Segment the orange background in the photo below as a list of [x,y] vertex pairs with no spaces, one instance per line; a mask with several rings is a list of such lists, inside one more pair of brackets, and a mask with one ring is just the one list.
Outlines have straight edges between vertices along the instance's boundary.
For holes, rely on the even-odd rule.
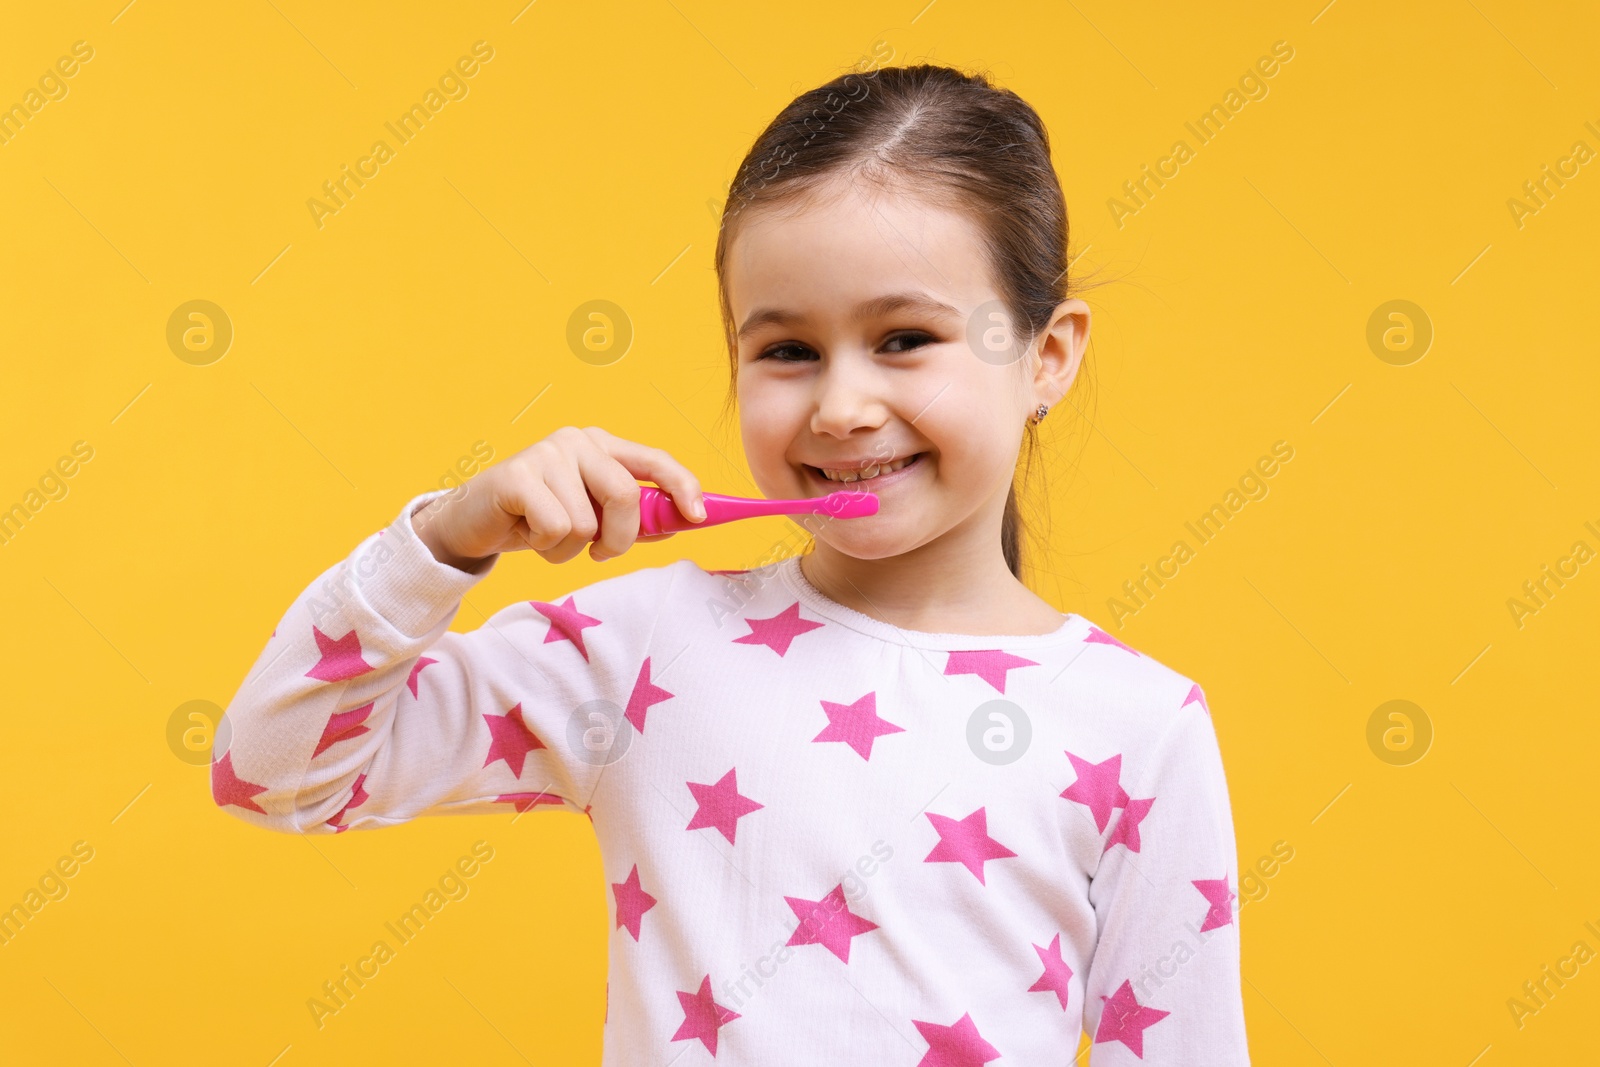
[[[715,421],[727,384],[711,264],[718,204],[748,143],[792,95],[861,63],[926,59],[984,68],[1039,109],[1052,133],[1082,276],[1096,275],[1090,392],[1046,421],[1051,549],[1034,587],[1206,687],[1236,803],[1245,1004],[1255,1063],[1560,1064],[1596,1047],[1600,968],[1586,960],[1541,1006],[1523,991],[1600,929],[1593,674],[1600,596],[1593,300],[1600,114],[1593,8],[1505,3],[1229,5],[1229,12],[1107,4],[827,3],[790,7],[708,2],[433,4],[339,10],[298,0],[222,5],[111,0],[8,10],[0,37],[0,102],[27,108],[0,146],[6,253],[0,257],[0,506],[27,515],[0,546],[10,712],[0,758],[0,907],[23,901],[63,856],[73,873],[0,952],[6,1060],[86,1063],[598,1062],[604,1005],[606,896],[589,824],[576,814],[434,818],[382,832],[297,839],[251,828],[212,805],[204,766],[183,761],[188,702],[225,707],[292,597],[415,494],[573,423],[668,447],[715,492],[750,493],[735,426]],[[604,564],[508,557],[462,607],[456,627],[474,628],[497,608],[690,554],[710,567],[743,567],[793,530],[776,518],[676,537]],[[495,850],[470,887],[319,1030],[305,1004],[481,839]],[[494,53],[338,212],[316,220],[307,205],[480,40]],[[625,356],[600,366],[568,348],[568,317],[596,298],[619,305],[634,334]],[[1206,544],[1186,531],[1282,440],[1294,451]],[[194,299],[220,307],[233,337],[178,357],[167,324]],[[1292,51],[1204,144],[1185,125],[1221,103],[1277,41]],[[1132,615],[1110,603],[1182,539],[1194,552]],[[1143,203],[1109,204],[1183,139],[1192,151]],[[1548,565],[1570,575],[1519,618],[1510,604]],[[1549,165],[1569,175],[1536,204],[1523,189]],[[50,78],[80,40],[93,56]]]

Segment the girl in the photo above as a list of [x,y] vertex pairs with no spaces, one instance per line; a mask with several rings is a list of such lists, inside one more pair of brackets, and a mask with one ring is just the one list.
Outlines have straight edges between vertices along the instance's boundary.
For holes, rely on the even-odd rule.
[[300,594],[230,706],[212,777],[215,802],[256,826],[301,834],[377,828],[432,814],[568,809],[588,815],[601,846],[612,916],[604,1063],[1055,1065],[1072,1060],[1085,1026],[1095,1067],[1140,1062],[1201,1067],[1248,1064],[1240,985],[1235,843],[1223,764],[1201,687],[1075,615],[1058,612],[1023,585],[1015,478],[1020,447],[1075,381],[1088,339],[1089,307],[1068,293],[1066,213],[1040,117],[1013,93],[947,67],[918,65],[844,76],[798,97],[769,125],[738,169],[715,257],[743,442],[755,484],[769,497],[817,497],[843,484],[880,495],[877,515],[823,521],[807,551],[743,569],[706,570],[690,559],[615,575],[553,600],[512,603],[471,633],[448,631],[462,599],[508,550],[531,549],[552,563],[621,556],[637,539],[639,478],[659,484],[691,519],[704,517],[698,479],[666,453],[595,429],[562,428],[456,489],[423,493]]

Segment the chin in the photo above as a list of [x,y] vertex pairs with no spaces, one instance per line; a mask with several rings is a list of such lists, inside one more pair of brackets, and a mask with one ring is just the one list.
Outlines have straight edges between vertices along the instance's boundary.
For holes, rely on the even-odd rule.
[[871,531],[845,529],[852,523],[873,521],[873,517],[857,520],[833,520],[816,536],[817,542],[826,544],[832,549],[855,559],[872,560],[894,557],[909,551],[931,539],[912,536],[909,532],[890,528]]

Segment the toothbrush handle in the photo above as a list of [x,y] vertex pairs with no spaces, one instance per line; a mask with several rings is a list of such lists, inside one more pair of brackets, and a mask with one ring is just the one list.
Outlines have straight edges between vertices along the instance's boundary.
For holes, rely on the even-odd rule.
[[694,522],[679,512],[674,501],[666,491],[653,486],[641,485],[640,490],[640,535],[654,535],[715,526],[736,519],[784,512],[787,501],[765,501],[703,491],[701,495],[708,516],[700,522]]
[[680,513],[670,495],[663,490],[650,486],[641,486],[640,514],[641,518],[641,534],[667,533],[713,526],[741,519],[776,515],[804,513],[811,501],[769,500],[708,492],[700,493],[708,516],[697,524]]
[[640,535],[652,535],[683,530],[696,525],[679,513],[673,500],[665,491],[653,486],[640,486]]
[[[767,516],[835,513],[840,510],[839,501],[826,498],[795,500],[769,500],[706,492],[701,493],[708,517],[697,523],[682,515],[667,492],[655,486],[640,485],[638,536],[650,536],[712,526],[741,519]],[[598,518],[603,523],[602,509],[591,493],[589,497]],[[833,494],[832,497],[843,497],[849,494]],[[600,538],[598,528],[594,539]],[[870,513],[877,512],[875,505]]]
[[[640,520],[637,536],[648,536],[687,529],[696,525],[679,513],[671,498],[666,492],[655,486],[641,485],[639,503]],[[601,535],[604,519],[602,507],[592,494],[588,494],[599,524],[593,540],[597,541]]]

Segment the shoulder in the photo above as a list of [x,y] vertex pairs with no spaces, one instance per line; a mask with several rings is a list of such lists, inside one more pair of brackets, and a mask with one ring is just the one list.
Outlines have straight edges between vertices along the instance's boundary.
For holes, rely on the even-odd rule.
[[1106,707],[1152,740],[1161,737],[1180,721],[1198,715],[1204,723],[1209,723],[1210,708],[1202,686],[1194,679],[1151,655],[1125,636],[1116,635],[1085,618],[1084,648],[1078,653],[1086,669],[1084,675]]
[[[557,585],[560,591],[551,602],[562,600],[569,596],[575,599],[635,600],[665,597],[679,578],[684,560],[669,564],[637,568],[603,577],[581,586]],[[541,604],[547,601],[535,597],[532,602]]]
[[784,561],[778,560],[751,567],[715,568],[685,558],[670,565],[677,570],[677,579],[681,588],[704,596],[721,597],[731,602],[751,600],[759,590],[782,585],[779,568]]
[[609,622],[608,630],[647,631],[677,598],[682,585],[683,560],[669,564],[639,568],[614,574],[578,585],[560,571],[550,572],[533,592],[503,606],[491,621],[498,624],[520,616],[541,617],[570,627]]
[[665,564],[638,568],[604,578],[562,594],[557,600],[571,596],[579,608],[588,603],[632,606],[636,609],[679,617],[692,613],[714,617],[719,604],[728,609],[747,604],[758,590],[776,580],[775,564],[745,569],[713,569],[690,559],[681,559]]
[[1095,732],[1109,751],[1122,754],[1127,788],[1143,798],[1159,794],[1164,789],[1212,788],[1219,783],[1225,797],[1226,779],[1219,740],[1204,689],[1196,680],[1143,651],[1136,643],[1109,633],[1091,622],[1084,637],[1084,646],[1068,673],[1079,672],[1078,695],[1085,710],[1091,710]]

